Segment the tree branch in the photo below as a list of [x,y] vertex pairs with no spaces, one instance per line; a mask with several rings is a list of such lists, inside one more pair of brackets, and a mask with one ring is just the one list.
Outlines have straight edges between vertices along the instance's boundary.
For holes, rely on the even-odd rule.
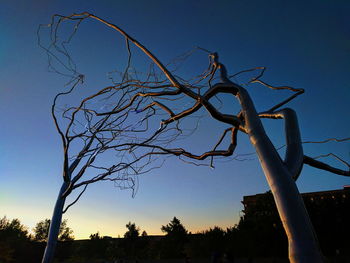
[[298,122],[296,112],[288,107],[277,112],[271,113],[263,113],[259,114],[259,118],[270,118],[279,119],[283,118],[285,123],[285,130],[286,144],[287,148],[284,160],[284,164],[292,175],[293,179],[297,180],[300,174],[302,168],[303,162],[303,151],[300,134]]
[[66,213],[68,209],[76,203],[80,198],[85,191],[86,191],[88,184],[86,184],[83,189],[75,200],[66,207],[62,212],[62,214]]
[[347,171],[336,168],[324,163],[314,159],[310,157],[305,155],[304,158],[304,163],[313,167],[327,171],[331,172],[332,173],[344,176],[350,176],[350,169]]

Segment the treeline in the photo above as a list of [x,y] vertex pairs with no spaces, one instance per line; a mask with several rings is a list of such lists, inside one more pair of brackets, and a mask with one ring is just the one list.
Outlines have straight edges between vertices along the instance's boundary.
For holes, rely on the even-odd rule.
[[[59,242],[56,252],[56,262],[99,262],[103,261],[112,262],[116,260],[134,261],[176,258],[187,259],[209,259],[213,262],[234,262],[234,259],[241,258],[251,259],[264,258],[278,262],[288,262],[288,246],[287,239],[276,209],[272,194],[268,192],[257,196],[253,204],[246,206],[238,224],[233,227],[225,229],[214,227],[199,233],[190,233],[176,216],[167,224],[161,227],[164,236],[150,236],[134,223],[129,222],[126,226],[126,231],[123,238],[102,237],[98,232],[90,235],[90,239],[74,241],[73,231],[67,225],[67,221],[63,221],[60,229]],[[350,220],[350,199],[344,194],[338,197],[322,198],[305,197],[304,201],[318,236],[323,253],[329,259],[339,262],[349,262],[350,254],[349,250]],[[43,253],[50,223],[48,219],[38,222],[31,234],[25,226],[17,219],[10,220],[5,217],[0,220],[0,263],[15,262],[39,262]]]
[[[58,245],[55,258],[57,262],[93,262],[123,260],[128,261],[158,259],[171,259],[180,258],[184,259],[205,258],[211,258],[213,262],[224,259],[229,262],[238,257],[274,256],[287,257],[287,245],[285,237],[268,233],[264,240],[260,240],[259,236],[264,236],[265,229],[258,230],[245,222],[243,217],[237,226],[225,229],[215,227],[208,230],[193,234],[188,231],[178,218],[174,217],[168,224],[161,227],[164,236],[149,236],[146,231],[141,231],[134,222],[126,224],[126,231],[123,238],[102,237],[98,232],[90,235],[90,239],[74,241],[73,231],[67,225],[67,220],[63,221],[61,226]],[[28,229],[17,219],[10,220],[5,217],[0,220],[0,262],[39,262],[44,251],[50,220],[46,219],[37,223],[30,235]],[[280,250],[275,250],[277,245]]]
[[[19,219],[14,219],[10,220],[5,216],[0,219],[0,263],[15,262],[23,262],[34,263],[40,262],[42,257],[48,235],[48,231],[50,223],[50,219],[46,219],[39,222],[36,225],[32,230],[33,234],[29,234],[29,229],[21,223]],[[59,239],[60,243],[57,254],[62,254],[67,259],[69,252],[66,247],[71,247],[68,242],[74,240],[73,232],[74,231],[67,226],[67,220],[63,220],[59,233]]]
[[223,229],[217,226],[198,233],[192,233],[188,231],[178,218],[174,217],[169,223],[161,227],[162,236],[153,236],[147,235],[146,231],[143,231],[134,223],[129,222],[126,226],[127,230],[123,238],[102,237],[99,233],[91,234],[89,240],[82,240],[73,242],[71,249],[72,253],[66,262],[100,262],[105,261],[112,262],[116,261],[133,262],[147,260],[172,259],[181,259],[191,261],[191,259],[210,259],[211,262],[234,262],[235,259],[242,258],[251,259],[260,257],[279,259],[278,262],[288,262],[287,251],[287,240],[281,226],[276,225],[272,222],[262,221],[261,224],[242,217],[238,225],[229,228]]

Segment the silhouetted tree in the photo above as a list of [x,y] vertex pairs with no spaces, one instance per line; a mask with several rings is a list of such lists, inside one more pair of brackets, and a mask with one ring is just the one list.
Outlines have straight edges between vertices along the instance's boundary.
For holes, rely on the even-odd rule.
[[[49,219],[45,219],[43,220],[38,222],[33,230],[34,234],[34,240],[37,241],[42,242],[47,241],[49,230],[51,220]],[[61,222],[61,225],[59,231],[58,240],[63,241],[69,241],[74,240],[73,231],[72,229],[67,226],[67,219],[66,219]]]
[[152,257],[152,253],[150,250],[150,238],[145,230],[143,231],[142,232],[141,236],[139,239],[139,243],[138,247],[139,251],[138,250],[139,258],[142,259],[151,259]]
[[26,226],[22,225],[19,219],[15,219],[9,220],[5,215],[4,217],[0,219],[0,226],[1,240],[4,240],[5,238],[16,239],[16,238],[21,239],[28,239],[29,237],[28,231]]
[[239,231],[236,225],[232,227],[226,229],[226,241],[225,250],[231,258],[231,259],[233,263],[234,258],[238,257],[240,255],[239,246],[242,242],[242,240],[239,235]]
[[185,248],[186,254],[192,258],[210,258],[214,254],[220,254],[226,251],[227,246],[226,243],[226,232],[221,228],[215,225],[215,227],[198,233],[193,235],[188,235],[188,241]]
[[41,247],[35,243],[31,241],[31,237],[28,233],[27,227],[21,224],[20,219],[16,219],[8,220],[5,215],[4,217],[0,219],[0,261],[5,263],[10,262],[37,262],[38,256],[41,252]]
[[89,257],[87,258],[100,259],[106,259],[108,247],[109,247],[110,240],[109,238],[100,236],[99,232],[90,235],[90,239],[88,243],[87,241],[87,250],[86,252]]
[[207,251],[222,253],[224,252],[225,246],[225,232],[222,228],[215,226],[214,228],[210,228],[210,229],[204,232],[204,237],[207,241],[208,243]]
[[127,231],[124,235],[124,239],[122,241],[122,246],[125,252],[125,254],[126,258],[131,259],[136,259],[140,256],[141,252],[141,247],[142,243],[140,237],[140,228],[135,225],[137,224],[129,222],[130,223],[126,224]]
[[27,228],[21,224],[19,220],[17,219],[8,220],[5,215],[4,217],[0,219],[0,262],[10,262],[15,261],[17,257],[16,255],[23,253],[23,247],[24,243],[29,240]]
[[127,230],[128,229],[126,233],[124,234],[124,238],[127,239],[137,239],[135,238],[139,237],[140,228],[135,226],[137,225],[134,223],[129,222],[126,226]]
[[181,240],[182,239],[186,239],[187,234],[188,234],[186,229],[185,228],[181,223],[180,220],[175,217],[170,221],[170,223],[166,225],[161,227],[162,232],[166,233],[166,236]]
[[176,258],[183,257],[184,255],[184,246],[187,240],[188,231],[186,229],[181,223],[179,219],[175,217],[170,221],[170,223],[166,225],[161,227],[161,231],[165,233],[166,233],[165,237],[163,241],[163,248],[162,246],[163,257],[172,258]]
[[[58,244],[58,249],[56,258],[61,261],[63,261],[70,257],[72,252],[72,242],[69,242],[74,240],[73,230],[69,227],[67,225],[67,219],[66,219],[61,222],[60,230],[59,228],[58,240],[60,241]],[[34,228],[33,231],[34,234],[33,239],[38,242],[47,242],[48,235],[49,233],[49,229],[51,220],[49,219],[45,219],[40,221],[39,221]]]

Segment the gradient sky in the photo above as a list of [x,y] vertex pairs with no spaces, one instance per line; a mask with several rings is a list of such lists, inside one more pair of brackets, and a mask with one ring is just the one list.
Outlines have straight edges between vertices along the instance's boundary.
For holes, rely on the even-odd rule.
[[[0,0],[0,124],[0,217],[18,218],[31,229],[39,220],[50,217],[61,181],[62,149],[50,115],[50,107],[54,95],[63,89],[66,79],[47,72],[47,62],[44,52],[37,46],[36,31],[39,24],[48,23],[51,15],[56,13],[67,15],[76,12],[88,11],[120,26],[155,53],[161,61],[166,62],[196,45],[217,52],[230,73],[258,66],[268,67],[264,80],[274,85],[288,85],[306,90],[305,94],[289,104],[298,112],[303,140],[321,140],[332,137],[341,138],[349,137],[350,131],[349,101],[350,97],[350,83],[348,79],[350,71],[350,1],[307,1],[236,1],[133,1],[81,0],[77,1],[39,0]],[[166,224],[176,215],[190,231],[194,232],[215,226],[228,227],[237,223],[242,209],[241,201],[244,195],[250,195],[267,191],[268,187],[256,157],[250,156],[256,159],[242,162],[234,161],[218,163],[215,169],[191,166],[172,158],[161,168],[139,177],[139,189],[134,199],[129,190],[121,191],[109,183],[99,183],[92,185],[78,203],[67,212],[68,225],[73,228],[76,238],[85,238],[98,231],[103,235],[117,236],[125,234],[125,223],[132,221],[150,234],[161,234],[160,227]],[[93,56],[81,59],[81,64],[88,63],[97,71],[108,71],[107,67],[111,61],[105,60],[110,54],[96,44],[103,36],[112,37],[106,43],[116,38],[115,34],[95,25],[83,25],[82,43],[79,52]],[[297,184],[301,192],[338,189],[350,183],[349,179],[305,166]],[[312,156],[333,152],[350,161],[350,143],[336,143],[305,145],[305,153]],[[223,126],[213,121],[204,124],[190,146],[194,150],[215,144],[216,134]],[[264,109],[282,98],[287,93],[277,93],[262,87],[254,86],[250,91],[258,109]],[[284,144],[283,121],[265,121],[266,128],[277,147]],[[253,150],[244,134],[239,139],[238,153],[249,153]],[[339,163],[329,160],[331,164],[343,167]],[[230,105],[224,109],[232,110]]]

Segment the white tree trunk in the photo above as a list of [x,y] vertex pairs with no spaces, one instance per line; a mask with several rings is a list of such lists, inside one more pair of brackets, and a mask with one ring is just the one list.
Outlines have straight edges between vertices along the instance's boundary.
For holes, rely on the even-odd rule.
[[60,197],[62,196],[62,195],[66,190],[69,184],[68,182],[63,182],[57,198],[52,217],[49,230],[48,238],[45,250],[42,261],[42,263],[51,263],[53,260],[58,238],[60,226],[61,225],[63,208],[65,203],[65,198]]
[[323,257],[318,245],[317,239],[307,212],[300,194],[294,181],[293,176],[281,159],[275,148],[266,134],[250,96],[244,88],[240,87],[239,91],[237,95],[242,107],[245,122],[245,126],[251,142],[255,148],[259,158],[263,170],[274,198],[282,223],[287,235],[289,244],[289,256],[290,262],[297,263],[314,263],[323,262]]

